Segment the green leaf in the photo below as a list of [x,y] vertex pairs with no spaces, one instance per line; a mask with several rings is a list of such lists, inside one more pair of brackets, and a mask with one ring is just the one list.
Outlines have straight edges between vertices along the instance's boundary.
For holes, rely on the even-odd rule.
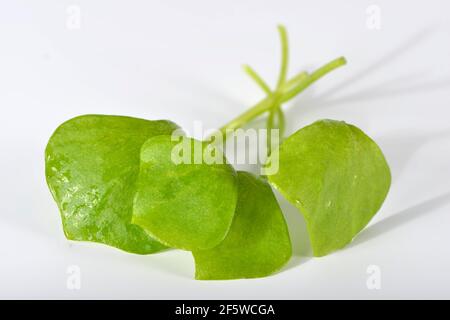
[[[171,136],[160,136],[149,139],[143,146],[141,152],[141,166],[137,191],[134,202],[133,222],[144,228],[157,239],[168,246],[188,250],[212,248],[223,240],[227,233],[231,224],[237,200],[237,181],[236,174],[231,165],[227,164],[224,156],[220,150],[194,139],[183,137],[181,142],[172,140]],[[214,155],[216,163],[207,160],[210,153]]]
[[169,121],[151,121],[129,117],[100,115],[84,115],[70,120],[59,126],[50,139],[45,152],[47,183],[60,210],[65,235],[68,239],[98,242],[113,246],[132,253],[145,254],[162,250],[164,246],[150,237],[143,229],[138,226],[131,224],[132,208],[135,186],[139,171],[139,154],[142,144],[150,137],[163,134],[169,134],[178,127]]
[[280,269],[291,257],[291,245],[288,230],[283,215],[268,183],[261,178],[245,172],[238,172],[239,197],[234,219],[230,230],[224,241],[214,248],[207,250],[201,250],[193,251],[196,265],[196,279],[208,280],[219,279],[230,279],[264,277],[269,275]]
[[315,256],[322,256],[341,248],[350,242],[359,231],[363,229],[380,208],[389,190],[391,179],[389,167],[381,151],[374,141],[356,127],[339,121],[327,120],[320,120],[298,131],[285,140],[278,149],[273,152],[268,160],[272,165],[279,160],[279,171],[268,176],[269,182],[276,188],[292,203],[297,206],[305,218],[313,250]]

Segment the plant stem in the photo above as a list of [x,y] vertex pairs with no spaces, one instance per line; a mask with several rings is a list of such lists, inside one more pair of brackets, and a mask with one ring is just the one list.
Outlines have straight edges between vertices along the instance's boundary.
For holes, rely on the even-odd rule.
[[274,98],[273,96],[268,96],[260,101],[252,107],[240,115],[229,122],[221,128],[220,127],[220,132],[225,136],[227,130],[233,130],[241,127],[255,118],[267,111],[272,107]]
[[[280,135],[283,136],[284,134],[285,120],[283,111],[281,108],[281,103],[280,99],[283,87],[286,81],[289,62],[289,46],[287,33],[286,29],[283,25],[279,25],[278,30],[280,38],[281,50],[281,62],[279,76],[277,84],[273,94],[277,96],[276,102],[274,102],[273,107],[269,110],[269,114],[267,120],[266,127],[268,131],[272,130],[275,126],[274,120],[276,115],[278,119],[277,127],[280,131]],[[269,152],[271,147],[270,136],[268,136],[267,141],[267,145]]]
[[[279,97],[272,95],[268,96],[246,111],[223,126],[220,131],[223,135],[224,139],[226,139],[226,134],[228,130],[234,130],[243,126],[252,120],[264,113],[271,110],[276,103],[281,101],[281,103],[289,101],[316,81],[325,75],[339,67],[345,65],[346,61],[344,57],[340,57],[328,63],[304,78],[304,80],[300,81],[288,91],[284,93]],[[288,83],[292,82],[291,80],[286,81]]]
[[269,86],[266,83],[254,69],[248,65],[244,65],[243,68],[244,70],[257,84],[266,94],[271,94],[271,90]]
[[286,83],[284,87],[285,87],[285,90],[289,89],[293,87],[299,83],[300,81],[304,81],[308,76],[308,74],[306,71],[302,71],[293,77],[288,81]]
[[286,29],[283,25],[279,25],[278,30],[280,38],[281,46],[281,65],[278,82],[276,87],[277,89],[281,87],[284,83],[286,80],[288,67],[289,55],[289,49],[287,33]]
[[346,64],[346,60],[344,57],[340,57],[323,66],[312,73],[312,74],[305,78],[305,80],[300,82],[301,83],[283,95],[281,101],[285,102],[291,99],[297,95],[316,81],[328,73],[336,69],[337,68]]

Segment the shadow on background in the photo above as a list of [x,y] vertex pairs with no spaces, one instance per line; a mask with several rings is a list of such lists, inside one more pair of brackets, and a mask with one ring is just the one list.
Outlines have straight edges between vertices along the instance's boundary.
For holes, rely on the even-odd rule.
[[[397,60],[427,39],[434,33],[434,29],[430,27],[414,34],[408,39],[397,47],[385,54],[368,66],[319,96],[312,94],[306,94],[302,93],[291,108],[287,109],[287,113],[298,112],[297,108],[301,108],[301,113],[306,113],[317,108],[326,108],[342,104],[361,101],[368,101],[398,96],[406,94],[408,95],[416,93],[441,89],[450,87],[450,77],[439,79],[428,80],[424,81],[427,71],[408,68],[407,73],[393,79],[384,79],[382,83],[338,98],[333,98],[336,94],[353,85],[357,85],[362,81],[373,73],[382,71]],[[305,93],[310,90],[314,88],[309,88]]]
[[412,157],[420,148],[433,141],[442,140],[450,140],[450,128],[445,131],[438,131],[426,133],[420,133],[400,132],[395,134],[391,134],[387,136],[382,136],[376,139],[377,142],[381,147],[386,157],[390,167],[393,178],[393,184],[396,183],[406,167],[407,164]]
[[286,200],[281,194],[277,194],[277,199],[284,215],[289,229],[292,247],[292,257],[283,269],[286,270],[293,268],[305,263],[313,257],[312,250],[307,229],[305,220],[303,216],[297,208]]
[[394,214],[370,226],[362,231],[354,240],[349,247],[355,246],[366,241],[368,241],[393,230],[398,227],[416,219],[431,213],[436,209],[446,205],[450,203],[450,192],[449,192],[423,202]]

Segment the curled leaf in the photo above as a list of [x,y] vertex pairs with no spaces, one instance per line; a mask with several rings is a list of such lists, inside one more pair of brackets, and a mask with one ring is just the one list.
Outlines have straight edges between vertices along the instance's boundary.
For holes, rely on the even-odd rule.
[[314,254],[318,256],[323,256],[348,244],[359,231],[363,229],[380,208],[389,190],[391,179],[389,167],[381,151],[376,143],[355,126],[338,121],[328,120],[321,120],[299,130],[284,141],[278,149],[273,152],[269,158],[269,162],[273,163],[279,161],[279,171],[268,175],[269,182],[276,188],[291,202],[298,207],[305,218]]
[[68,239],[90,241],[102,243],[134,253],[145,254],[162,250],[164,246],[152,238],[140,227],[131,224],[132,208],[135,185],[139,171],[139,154],[142,144],[150,137],[163,134],[169,134],[178,127],[169,121],[151,121],[129,117],[100,115],[84,115],[70,120],[59,126],[50,139],[45,151],[45,164],[47,184],[60,210],[64,232]]
[[239,195],[234,219],[229,232],[223,242],[211,249],[193,251],[196,265],[196,279],[210,280],[217,279],[230,279],[264,277],[269,275],[280,269],[291,257],[291,245],[288,230],[283,215],[268,183],[261,178],[245,172],[238,172]]
[[219,149],[211,150],[212,146],[190,138],[184,137],[179,141],[173,141],[172,136],[160,136],[149,139],[143,146],[141,152],[141,165],[136,196],[134,200],[133,223],[142,227],[167,246],[188,250],[204,249],[213,247],[222,241],[229,229],[234,213],[237,197],[237,184],[236,173]]

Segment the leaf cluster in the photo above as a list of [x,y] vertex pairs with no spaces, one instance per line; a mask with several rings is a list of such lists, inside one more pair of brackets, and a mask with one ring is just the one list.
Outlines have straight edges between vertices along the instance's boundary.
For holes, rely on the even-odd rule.
[[[187,155],[188,160],[180,163],[173,161],[173,155],[179,142],[173,140],[173,133],[181,129],[175,124],[166,120],[153,121],[122,116],[96,115],[83,115],[69,120],[58,127],[51,137],[45,151],[45,166],[47,183],[60,211],[64,233],[68,239],[102,243],[131,253],[148,254],[171,248],[191,251],[196,265],[196,278],[208,280],[265,277],[281,269],[292,256],[291,242],[285,219],[271,187],[275,188],[304,215],[315,256],[323,256],[344,247],[363,229],[380,208],[389,190],[391,178],[388,164],[376,143],[355,126],[337,120],[319,120],[287,137],[282,143],[271,151],[266,164],[278,162],[280,170],[261,176],[235,170],[221,150],[216,148],[214,158],[222,161],[208,161],[212,144],[183,136],[183,143],[200,152]],[[279,29],[282,51],[280,74],[276,86],[272,90],[253,68],[245,66],[245,70],[266,94],[265,98],[219,130],[223,133],[237,129],[263,114],[267,115],[266,129],[278,129],[284,137],[286,120],[281,105],[294,97],[320,78],[345,63],[345,58],[338,58],[311,73],[303,71],[289,79],[287,75],[288,67],[288,44],[286,29],[280,25]]]

